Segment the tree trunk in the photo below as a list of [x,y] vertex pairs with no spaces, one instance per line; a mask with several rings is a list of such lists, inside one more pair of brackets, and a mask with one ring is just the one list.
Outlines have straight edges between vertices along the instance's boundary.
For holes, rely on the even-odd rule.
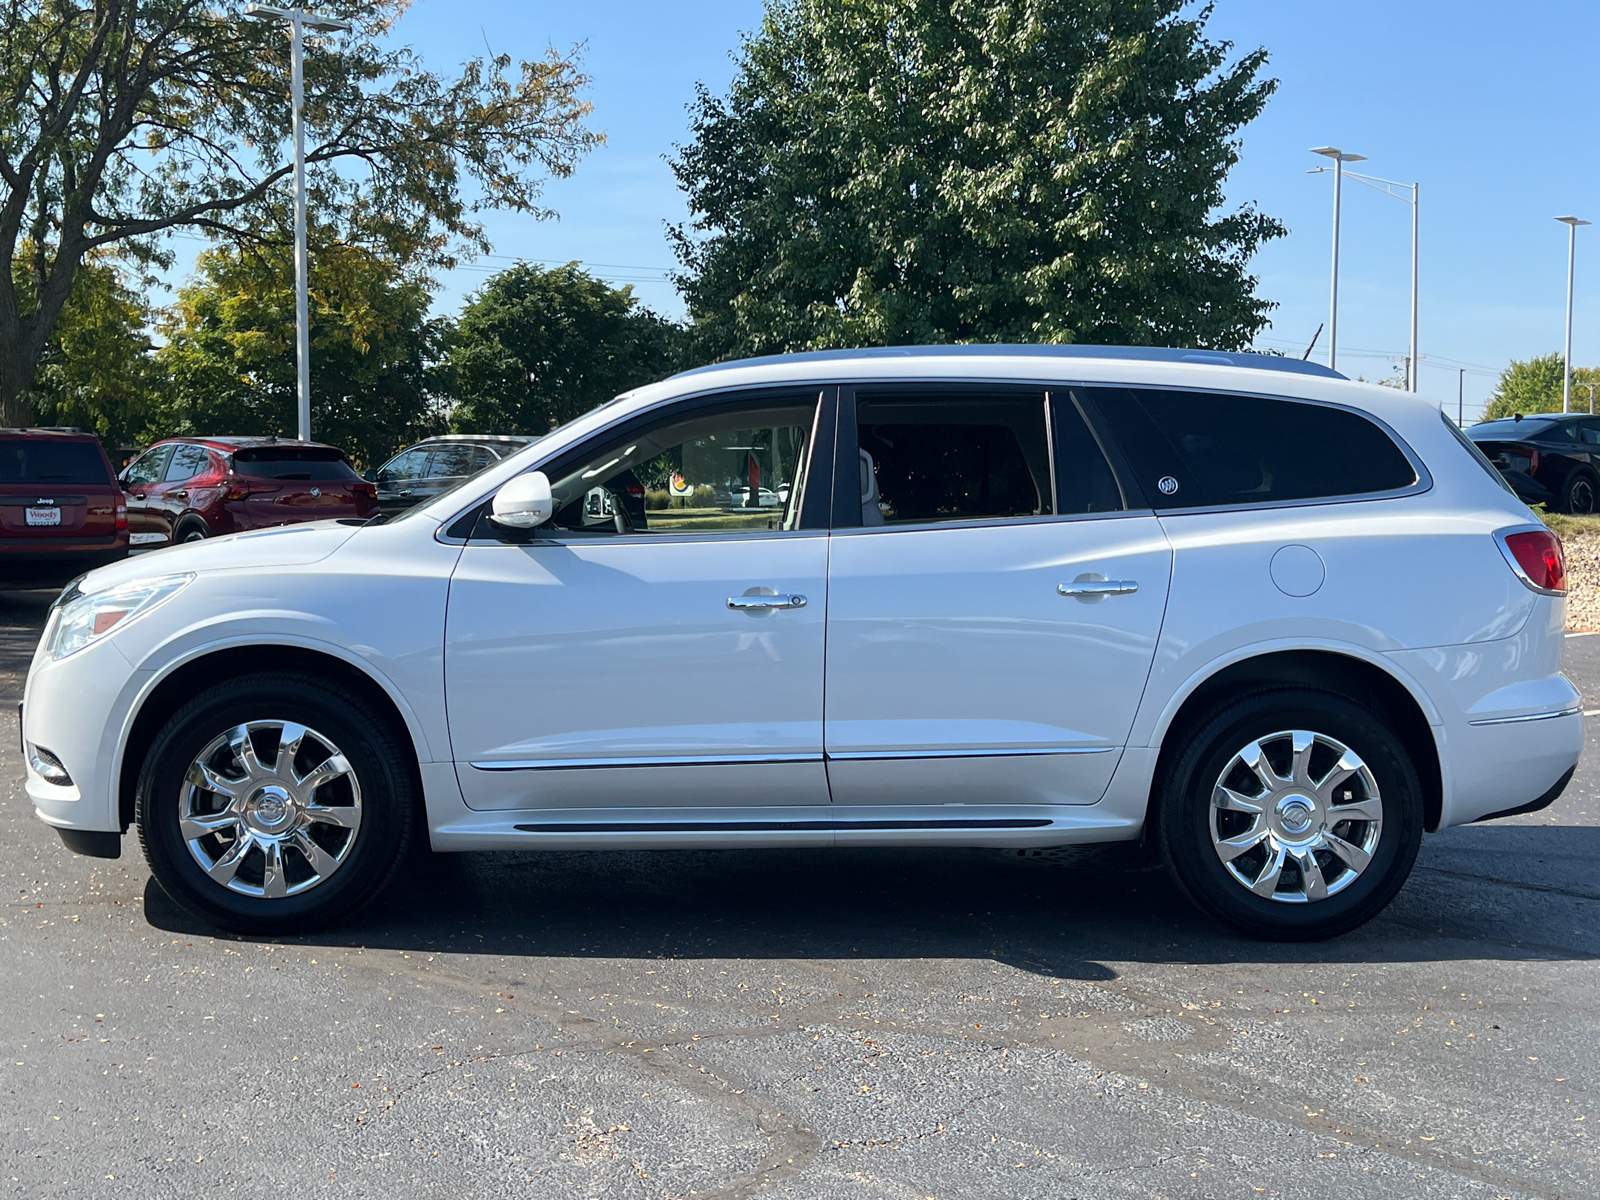
[[0,336],[0,427],[16,428],[30,425],[34,419],[34,408],[31,395],[40,354],[39,350],[26,347],[20,330],[5,331],[11,336]]

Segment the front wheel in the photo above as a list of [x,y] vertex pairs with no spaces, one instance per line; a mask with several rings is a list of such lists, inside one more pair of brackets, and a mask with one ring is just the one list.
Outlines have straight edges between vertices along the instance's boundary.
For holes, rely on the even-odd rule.
[[141,844],[156,880],[179,905],[207,922],[237,932],[259,934],[293,933],[323,926],[347,916],[378,893],[403,858],[411,833],[415,789],[405,752],[386,724],[373,716],[360,698],[312,675],[264,673],[219,684],[196,696],[166,723],[148,750],[137,782],[136,805]]
[[1367,710],[1338,695],[1308,689],[1287,688],[1255,693],[1226,706],[1198,728],[1162,778],[1156,815],[1162,854],[1179,883],[1200,907],[1251,936],[1283,940],[1311,940],[1335,936],[1369,921],[1394,898],[1410,874],[1420,845],[1423,819],[1420,781],[1403,743]]

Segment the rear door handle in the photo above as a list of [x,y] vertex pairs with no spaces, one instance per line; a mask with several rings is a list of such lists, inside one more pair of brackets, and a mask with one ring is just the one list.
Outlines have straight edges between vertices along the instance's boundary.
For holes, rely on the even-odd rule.
[[1058,584],[1058,593],[1064,596],[1092,598],[1106,596],[1132,594],[1138,591],[1139,586],[1136,581],[1126,580],[1079,580],[1069,584]]
[[727,608],[739,611],[785,609],[798,609],[806,607],[807,599],[804,595],[792,594],[790,595],[762,595],[731,597],[727,599]]
[[186,499],[188,496],[188,490],[177,490],[171,494],[176,498]]

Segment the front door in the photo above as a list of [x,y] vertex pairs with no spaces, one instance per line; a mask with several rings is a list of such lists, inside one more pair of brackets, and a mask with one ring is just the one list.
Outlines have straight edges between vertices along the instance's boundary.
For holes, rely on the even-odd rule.
[[[465,799],[472,808],[545,810],[656,809],[775,809],[826,806],[828,788],[821,754],[827,544],[827,471],[811,468],[820,404],[815,393],[684,406],[598,438],[540,467],[550,476],[558,510],[548,525],[526,533],[503,531],[481,517],[452,578],[446,634],[446,689],[453,752]],[[622,503],[614,489],[640,482],[646,491],[641,508]],[[824,421],[826,447],[819,461],[831,458],[831,421]]]
[[166,544],[165,527],[158,514],[159,490],[174,448],[172,442],[152,447],[127,467],[119,479],[126,494],[130,547]]
[[1035,390],[926,389],[862,391],[845,397],[840,430],[854,432],[861,473],[861,520],[836,520],[830,564],[825,743],[833,801],[850,805],[1092,804],[1101,797],[1117,764],[1149,675],[1171,574],[1171,547],[1152,513],[1129,510],[1104,456],[1071,398]]

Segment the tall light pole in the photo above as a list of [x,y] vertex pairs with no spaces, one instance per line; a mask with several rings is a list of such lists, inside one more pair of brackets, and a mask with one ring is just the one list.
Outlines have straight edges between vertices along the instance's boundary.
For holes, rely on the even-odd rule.
[[1334,159],[1334,186],[1332,256],[1329,331],[1329,367],[1336,370],[1337,346],[1338,285],[1340,240],[1340,224],[1343,166],[1347,162],[1365,161],[1365,156],[1345,152],[1333,147],[1313,148],[1311,152]]
[[[1405,183],[1362,174],[1353,171],[1342,172],[1336,164],[1336,191],[1338,186],[1338,175],[1343,174],[1385,194],[1408,203],[1412,208],[1410,336],[1406,385],[1408,391],[1415,392],[1419,389],[1418,378],[1420,365],[1419,328],[1419,182]],[[1311,173],[1322,173],[1328,168],[1315,168]]]
[[303,115],[303,37],[306,30],[320,33],[350,31],[352,22],[322,16],[302,9],[287,9],[252,3],[244,9],[247,16],[279,19],[287,23],[291,44],[291,98],[294,151],[294,201],[296,340],[298,421],[298,439],[309,440],[311,435],[306,188],[305,175],[305,145]]
[[1591,222],[1570,215],[1554,218],[1569,226],[1569,253],[1566,306],[1563,393],[1563,414],[1570,411],[1572,330],[1575,268],[1575,249],[1576,229]]

